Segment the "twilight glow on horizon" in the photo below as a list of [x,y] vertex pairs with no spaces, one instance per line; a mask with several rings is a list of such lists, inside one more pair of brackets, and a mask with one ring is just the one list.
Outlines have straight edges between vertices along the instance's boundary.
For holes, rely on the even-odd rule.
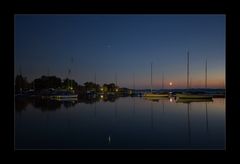
[[141,89],[150,88],[151,76],[151,62],[152,64],[152,71],[153,89],[162,89],[162,77],[164,77],[164,88],[186,88],[187,68],[187,50],[189,50],[190,60],[189,70],[190,88],[204,88],[205,80],[205,64],[206,58],[208,63],[207,70],[208,88],[225,88],[225,35],[226,20],[225,15],[221,14],[188,15],[138,14],[134,15],[128,14],[82,14],[72,15],[70,14],[42,15],[35,14],[31,15],[17,14],[14,21],[14,51],[15,77],[21,71],[24,76],[30,81],[43,75],[54,75],[63,79],[68,77],[68,70],[71,69],[71,73],[69,78],[73,79],[81,85],[85,82],[90,81],[94,82],[96,73],[96,82],[102,85],[105,83],[114,83],[117,77],[117,84],[121,87],[133,88],[133,81],[135,81],[135,89]]

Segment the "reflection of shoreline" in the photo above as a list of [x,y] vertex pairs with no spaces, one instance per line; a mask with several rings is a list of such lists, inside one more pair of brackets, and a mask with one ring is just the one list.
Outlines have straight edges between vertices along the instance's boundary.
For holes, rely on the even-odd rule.
[[16,111],[20,111],[24,109],[26,109],[26,105],[20,105],[23,104],[31,104],[34,108],[39,109],[42,111],[52,111],[60,109],[62,105],[66,108],[72,107],[76,105],[77,103],[77,101],[63,101],[47,99],[35,98],[27,98],[29,99],[20,100],[16,100],[15,103],[16,104],[15,107]]
[[72,107],[76,105],[78,103],[90,104],[94,104],[95,106],[95,116],[96,114],[96,103],[101,102],[99,101],[108,102],[114,102],[120,97],[112,96],[105,96],[101,98],[100,96],[98,97],[90,97],[84,96],[86,97],[79,97],[76,99],[67,99],[69,100],[63,99],[52,99],[37,97],[28,97],[19,99],[15,99],[15,110],[18,112],[20,112],[26,109],[26,107],[30,104],[32,104],[33,107],[41,110],[42,111],[50,111],[60,109],[62,105],[66,108]]
[[[60,109],[62,105],[66,108],[69,108],[74,106],[79,103],[90,104],[94,104],[96,109],[96,103],[103,102],[113,102],[122,97],[110,96],[103,97],[94,97],[96,98],[88,97],[80,97],[76,100],[78,101],[65,101],[57,100],[45,99],[33,97],[29,98],[15,99],[15,109],[18,113],[19,112],[26,110],[27,106],[31,104],[34,107],[43,111],[54,110]],[[214,103],[215,108],[221,108],[224,103],[225,105],[225,98],[214,98],[211,104]],[[164,114],[164,105],[165,99],[162,99],[162,100],[154,102],[152,101],[150,102],[157,103],[162,103],[162,111]],[[178,103],[190,103],[194,102],[198,103],[199,102],[193,101],[185,101],[181,102],[175,102]],[[132,113],[135,113],[135,98],[133,98],[133,106],[134,112]],[[204,103],[201,101],[200,101],[199,103]],[[96,116],[96,112],[95,110],[95,114]],[[207,103],[206,100],[205,103]]]
[[[161,143],[171,146],[172,143],[181,144],[186,147],[191,148],[196,148],[200,143],[204,147],[212,144],[222,144],[222,134],[223,126],[222,128],[223,119],[214,119],[224,115],[224,111],[220,110],[221,113],[216,115],[212,112],[215,110],[213,103],[209,103],[177,104],[175,101],[171,102],[168,100],[161,100],[158,102],[146,101],[142,98],[136,97],[129,97],[127,98],[120,98],[114,103],[106,103],[100,100],[100,103],[96,102],[93,104],[77,104],[75,107],[67,109],[61,104],[61,110],[41,112],[40,109],[35,108],[30,104],[25,111],[16,114],[17,128],[28,128],[27,126],[41,125],[39,126],[35,126],[44,132],[47,141],[54,141],[61,133],[63,128],[68,130],[63,134],[65,135],[74,136],[76,143],[83,138],[88,140],[88,138],[85,134],[89,135],[89,145],[91,140],[95,138],[95,133],[97,139],[95,143],[99,142],[103,143],[102,139],[99,132],[103,135],[110,138],[112,147],[118,144],[121,139],[125,140],[129,134],[130,142],[134,142],[134,138],[146,139],[140,134],[151,134],[147,139]],[[56,137],[52,137],[52,133],[56,134]],[[54,128],[58,129],[55,132]],[[24,101],[29,104],[30,102]],[[35,128],[37,132],[39,130]],[[180,138],[173,136],[179,136]]]

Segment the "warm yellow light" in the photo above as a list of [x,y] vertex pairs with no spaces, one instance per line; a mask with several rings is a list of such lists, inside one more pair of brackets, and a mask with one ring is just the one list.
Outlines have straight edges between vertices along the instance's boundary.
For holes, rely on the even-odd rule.
[[101,88],[101,91],[103,91],[103,88]]
[[168,84],[171,86],[174,84],[171,82]]
[[118,92],[118,89],[116,89],[116,92]]
[[103,95],[99,96],[102,98],[103,98]]

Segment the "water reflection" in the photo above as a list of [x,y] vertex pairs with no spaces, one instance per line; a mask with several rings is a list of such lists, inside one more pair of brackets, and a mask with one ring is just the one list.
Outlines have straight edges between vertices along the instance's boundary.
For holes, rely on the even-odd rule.
[[151,128],[153,128],[153,102],[151,102],[151,109],[150,107],[151,111]]
[[118,113],[117,108],[117,100],[114,105],[115,113],[115,118],[117,118],[117,111]]
[[206,111],[206,131],[208,135],[208,113],[207,102],[205,103]]
[[165,104],[164,106],[164,101],[162,101],[162,111],[164,115],[164,108]]
[[111,138],[110,135],[108,139],[110,145],[111,142]]
[[135,97],[133,97],[133,118],[135,114]]
[[211,99],[177,99],[176,102],[179,103],[187,103],[200,102],[213,102],[213,100]]
[[[177,148],[224,148],[224,104],[220,106],[224,100],[218,100],[211,102],[178,102],[173,99],[171,103],[169,99],[150,100],[139,97],[131,97],[123,98],[119,97],[112,103],[113,98],[109,101],[98,98],[89,101],[89,98],[80,98],[76,101],[59,101],[39,99],[34,99],[22,101],[16,101],[16,111],[25,111],[16,115],[16,141],[18,148],[73,148],[102,148],[106,149],[111,148],[158,148],[162,149]],[[52,112],[40,112],[48,110]]]
[[191,146],[191,128],[190,115],[190,103],[187,103],[187,108],[188,122],[188,135],[189,143]]
[[[151,120],[151,127],[153,128],[153,109],[153,103],[161,101],[162,107],[162,113],[164,113],[165,104],[163,103],[167,100],[169,100],[170,103],[174,103],[172,102],[186,104],[187,114],[187,122],[188,142],[190,146],[192,143],[192,137],[191,120],[191,104],[194,103],[204,103],[205,105],[205,119],[206,127],[207,139],[208,137],[209,126],[208,119],[208,103],[214,101],[211,99],[177,99],[175,102],[174,99],[172,97],[166,98],[148,98],[148,97],[143,99],[150,101]],[[222,102],[222,101],[217,100],[217,101]]]
[[[116,100],[120,97],[115,96],[111,96],[103,95],[103,97],[99,96],[92,98],[94,97],[80,97],[76,99],[67,100],[61,99],[54,99],[32,98],[28,98],[16,99],[15,102],[15,110],[18,112],[24,111],[29,104],[33,105],[34,108],[39,109],[42,111],[52,111],[57,110],[61,108],[61,106],[64,106],[66,108],[71,108],[75,106],[75,105],[79,103],[90,104],[94,104],[94,115],[96,118],[96,106],[100,101],[107,102],[116,102]],[[115,103],[115,115],[117,118],[117,103]]]
[[187,104],[187,116],[188,120],[187,118],[188,122],[188,136],[190,146],[191,144],[191,120],[190,115],[191,107],[191,103],[199,103],[204,102],[205,104],[205,108],[206,128],[207,138],[208,136],[208,110],[207,103],[209,102],[213,102],[213,100],[204,99],[200,100],[201,99],[197,100],[196,99],[188,100],[190,99],[186,99],[182,101],[176,101],[178,104],[179,102],[182,103]]
[[97,113],[96,108],[96,101],[94,104],[94,116],[96,119],[96,111]]
[[22,99],[18,100],[20,99],[15,99],[15,108],[16,112],[21,112],[25,110],[26,110],[26,108],[31,102],[27,99]]
[[[169,100],[169,97],[144,97],[144,99],[149,101],[158,102],[162,100]],[[170,101],[171,101],[171,100],[170,99]]]

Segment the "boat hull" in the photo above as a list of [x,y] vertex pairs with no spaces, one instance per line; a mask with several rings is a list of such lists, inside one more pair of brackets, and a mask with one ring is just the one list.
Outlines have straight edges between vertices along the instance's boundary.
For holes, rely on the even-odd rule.
[[176,94],[176,97],[180,99],[212,99],[212,96],[208,95],[204,95],[192,94]]
[[199,102],[213,102],[213,100],[211,99],[188,99],[184,98],[186,99],[177,99],[176,102],[179,103],[186,103]]
[[169,95],[167,94],[155,94],[151,93],[147,93],[142,96],[147,97],[156,98],[161,97],[169,97]]

